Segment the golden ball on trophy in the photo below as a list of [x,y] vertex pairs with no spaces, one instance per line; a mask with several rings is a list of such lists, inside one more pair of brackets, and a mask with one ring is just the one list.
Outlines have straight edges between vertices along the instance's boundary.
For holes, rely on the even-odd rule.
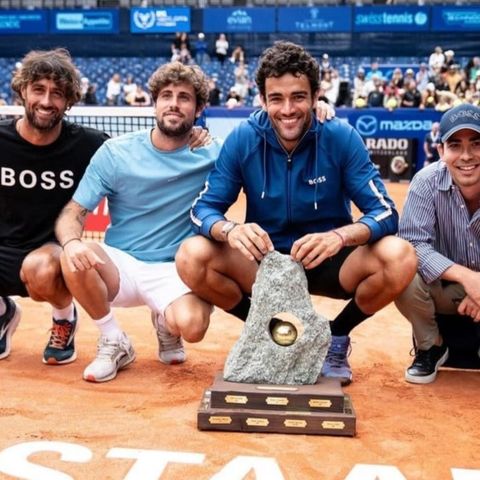
[[283,321],[276,319],[271,328],[271,332],[272,338],[278,345],[284,346],[288,346],[292,345],[296,341],[298,333],[296,328],[294,324],[287,321]]

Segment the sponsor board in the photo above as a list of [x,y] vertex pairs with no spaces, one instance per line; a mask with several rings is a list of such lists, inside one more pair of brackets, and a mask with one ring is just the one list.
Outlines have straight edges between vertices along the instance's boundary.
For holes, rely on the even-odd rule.
[[402,31],[406,32],[411,31],[428,31],[430,28],[430,9],[427,7],[391,6],[384,7],[382,6],[371,6],[367,7],[355,7],[353,15],[353,31],[356,32],[397,32]]
[[119,23],[118,10],[111,9],[87,10],[55,10],[50,13],[50,31],[54,33],[90,34],[113,34],[119,32]]
[[189,7],[180,7],[176,8],[132,8],[130,11],[130,31],[133,33],[140,33],[144,34],[151,33],[162,33],[185,32],[190,32],[191,26],[191,12]]
[[35,10],[31,11],[25,10],[7,10],[9,9],[0,11],[0,34],[4,35],[5,34],[31,34],[46,33],[48,24],[47,11],[45,10]]
[[301,8],[290,7],[282,8],[278,8],[278,23],[277,30],[280,32],[350,32],[351,28],[352,14],[352,9],[349,7],[336,6],[338,7],[323,7]]
[[203,16],[203,32],[208,33],[223,32],[227,33],[240,32],[276,32],[276,15],[272,14],[272,9],[268,8],[224,8],[205,8]]
[[473,6],[436,6],[432,8],[432,31],[456,31],[461,32],[470,31],[474,31],[478,32],[480,29],[480,8]]
[[414,144],[416,140],[404,138],[366,138],[365,143],[370,154],[370,158],[377,167],[382,178],[392,180],[390,181],[410,180],[414,171],[413,158]]
[[110,223],[110,219],[109,212],[108,203],[105,197],[94,210],[87,215],[85,223],[85,232],[104,232]]

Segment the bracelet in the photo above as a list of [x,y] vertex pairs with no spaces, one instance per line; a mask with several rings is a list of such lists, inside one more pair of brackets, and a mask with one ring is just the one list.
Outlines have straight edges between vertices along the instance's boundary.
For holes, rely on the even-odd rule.
[[338,231],[336,230],[332,230],[332,232],[338,236],[341,240],[342,243],[341,248],[345,247],[346,243],[344,236]]
[[67,244],[71,242],[76,240],[81,241],[81,239],[77,237],[73,237],[75,238],[72,238],[68,240],[61,245],[61,246],[63,250]]

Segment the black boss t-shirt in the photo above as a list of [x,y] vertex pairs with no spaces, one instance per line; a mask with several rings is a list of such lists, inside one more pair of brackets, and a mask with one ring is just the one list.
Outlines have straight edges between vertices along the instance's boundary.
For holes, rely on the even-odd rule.
[[71,198],[92,156],[109,136],[99,131],[63,121],[61,134],[55,142],[46,146],[35,146],[26,141],[17,133],[14,120],[0,122],[0,245],[25,250],[35,249],[49,241],[55,240],[54,231],[54,223],[63,207]]

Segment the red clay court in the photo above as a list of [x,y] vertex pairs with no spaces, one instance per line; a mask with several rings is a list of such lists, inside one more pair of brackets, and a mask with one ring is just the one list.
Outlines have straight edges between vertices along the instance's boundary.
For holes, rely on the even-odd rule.
[[[219,310],[215,310],[205,339],[200,344],[187,344],[187,363],[167,367],[157,360],[157,341],[147,308],[118,310],[119,320],[133,342],[138,358],[114,380],[104,384],[91,384],[82,380],[82,371],[95,355],[97,332],[87,315],[82,310],[80,329],[76,337],[78,358],[73,364],[59,367],[44,365],[41,360],[50,324],[50,306],[21,298],[22,320],[13,338],[12,354],[0,364],[2,372],[2,399],[0,407],[0,479],[65,480],[155,480],[281,480],[480,480],[480,416],[477,397],[480,391],[480,375],[477,371],[441,370],[436,381],[429,385],[412,385],[404,381],[404,370],[411,362],[411,327],[393,305],[389,305],[354,330],[352,337],[353,350],[350,358],[355,380],[344,391],[351,396],[357,417],[357,434],[354,438],[279,434],[207,432],[198,430],[196,414],[204,390],[210,385],[240,333],[243,323]],[[317,297],[313,300],[317,311],[332,319],[344,303]],[[387,187],[401,209],[407,185],[391,183]],[[232,212],[233,219],[241,218],[241,201]]]

